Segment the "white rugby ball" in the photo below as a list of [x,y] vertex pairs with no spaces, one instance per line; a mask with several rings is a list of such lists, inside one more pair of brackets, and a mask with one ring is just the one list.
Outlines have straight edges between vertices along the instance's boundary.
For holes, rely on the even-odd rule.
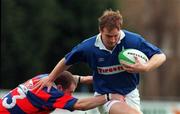
[[126,64],[135,64],[135,57],[138,57],[138,60],[143,64],[147,63],[149,60],[147,56],[142,52],[136,49],[126,49],[122,51],[121,51],[118,56],[119,61],[122,65],[123,63]]

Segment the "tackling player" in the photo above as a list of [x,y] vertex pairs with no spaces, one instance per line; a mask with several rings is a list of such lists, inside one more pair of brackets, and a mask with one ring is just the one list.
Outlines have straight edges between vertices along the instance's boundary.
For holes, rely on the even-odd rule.
[[[73,97],[72,94],[73,93],[75,89],[77,84],[74,78],[70,72],[66,71],[64,71],[55,81],[52,88],[51,87],[50,92],[47,92],[47,87],[44,88],[37,93],[36,94],[34,89],[33,91],[32,88],[37,81],[48,76],[48,74],[42,74],[35,77],[29,80],[22,84],[21,84],[16,88],[11,91],[1,99],[0,100],[0,114],[48,114],[54,110],[56,108],[64,109],[72,111],[75,110],[86,110],[91,109],[103,104],[109,100],[114,99],[121,100],[121,96],[117,94],[111,94],[112,99],[107,94],[96,97],[87,98],[83,99],[78,99]],[[92,77],[88,78],[87,76],[84,80],[82,76],[81,82],[84,83],[88,82],[88,80]]]

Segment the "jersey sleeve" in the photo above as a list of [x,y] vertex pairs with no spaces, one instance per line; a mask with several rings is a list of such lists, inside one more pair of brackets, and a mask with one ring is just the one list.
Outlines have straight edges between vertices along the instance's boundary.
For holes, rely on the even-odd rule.
[[62,97],[58,98],[54,104],[53,103],[53,108],[68,109],[66,110],[73,111],[74,110],[73,107],[75,103],[76,103],[78,99],[75,98],[69,95],[64,94]]
[[140,41],[139,50],[140,50],[146,54],[149,59],[155,54],[158,54],[163,53],[161,49],[154,45],[144,39],[145,38],[140,37]]
[[84,47],[83,43],[82,43],[78,45],[73,48],[69,53],[65,55],[66,65],[71,65],[78,62],[85,62],[86,61],[85,50],[85,45]]

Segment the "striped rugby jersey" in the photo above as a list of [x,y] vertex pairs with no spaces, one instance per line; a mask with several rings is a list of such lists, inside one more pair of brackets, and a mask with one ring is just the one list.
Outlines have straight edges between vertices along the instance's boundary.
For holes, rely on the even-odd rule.
[[69,95],[64,94],[63,92],[57,89],[55,85],[51,88],[50,92],[47,92],[47,87],[45,87],[36,94],[35,95],[35,90],[31,90],[33,86],[38,80],[47,76],[49,75],[47,74],[42,74],[33,78],[22,84],[21,84],[17,87],[4,96],[1,100],[0,98],[0,114],[48,114],[56,108],[65,109],[72,111],[73,111],[73,106],[77,100],[77,99]]

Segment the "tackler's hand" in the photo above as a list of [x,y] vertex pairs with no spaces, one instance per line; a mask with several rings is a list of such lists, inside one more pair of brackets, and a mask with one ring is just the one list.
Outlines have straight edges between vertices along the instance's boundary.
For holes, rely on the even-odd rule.
[[110,93],[109,96],[109,100],[118,100],[122,102],[125,102],[125,97],[123,95],[112,93],[114,94]]
[[43,89],[45,87],[49,88],[47,90],[47,92],[50,92],[51,87],[53,86],[53,82],[48,78],[50,77],[46,77],[46,78],[41,79],[36,83],[32,89],[33,90],[35,90],[37,94],[41,89]]

